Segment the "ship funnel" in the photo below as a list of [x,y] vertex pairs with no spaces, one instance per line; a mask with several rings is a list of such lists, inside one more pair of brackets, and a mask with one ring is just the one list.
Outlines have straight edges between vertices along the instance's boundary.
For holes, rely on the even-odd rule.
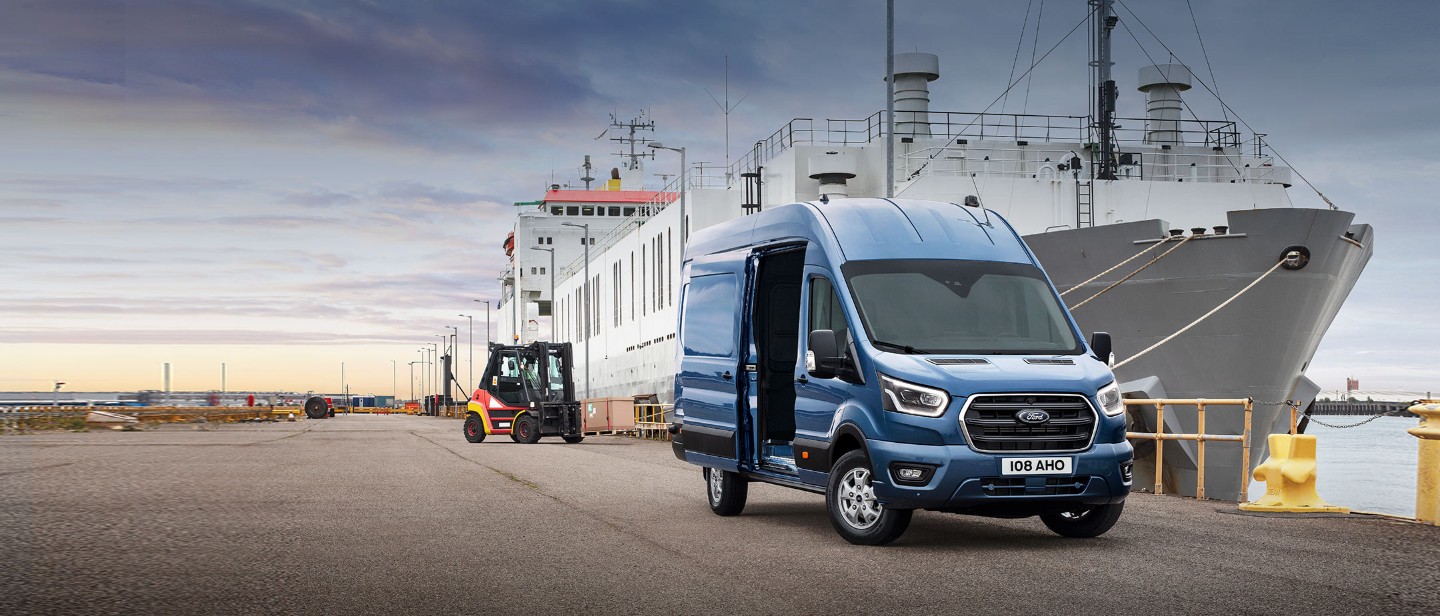
[[895,132],[898,137],[927,137],[931,135],[928,113],[929,101],[928,82],[939,79],[938,56],[934,54],[924,53],[895,54],[894,61],[895,80],[894,85]]
[[809,157],[809,178],[819,181],[818,197],[823,199],[834,198],[844,198],[848,196],[847,180],[856,177],[854,160],[847,154],[835,151],[831,151]]
[[1139,70],[1139,91],[1147,94],[1146,143],[1158,145],[1182,145],[1183,138],[1179,123],[1181,119],[1182,109],[1182,101],[1180,93],[1191,88],[1192,73],[1186,66],[1178,64],[1149,65]]

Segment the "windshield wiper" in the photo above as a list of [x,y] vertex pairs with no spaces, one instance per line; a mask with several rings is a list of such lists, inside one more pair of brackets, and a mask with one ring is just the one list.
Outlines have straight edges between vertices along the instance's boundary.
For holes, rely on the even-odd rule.
[[884,341],[872,340],[872,345],[891,349],[901,351],[907,354],[926,354],[932,352],[922,349],[918,349],[908,345],[902,345]]

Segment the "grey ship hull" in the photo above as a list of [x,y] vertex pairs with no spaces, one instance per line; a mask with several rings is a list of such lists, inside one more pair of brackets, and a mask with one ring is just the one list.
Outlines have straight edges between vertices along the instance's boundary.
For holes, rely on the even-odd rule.
[[[1298,270],[1280,269],[1200,325],[1115,372],[1127,397],[1255,398],[1250,469],[1267,457],[1267,434],[1288,431],[1290,415],[1282,400],[1297,399],[1308,405],[1319,389],[1303,375],[1320,342],[1372,254],[1373,229],[1368,225],[1354,225],[1352,212],[1309,209],[1261,209],[1229,212],[1229,235],[1194,239],[1126,282],[1073,312],[1084,332],[1105,331],[1113,336],[1117,363],[1165,338],[1225,301],[1276,264],[1289,247],[1302,246],[1310,251],[1310,262]],[[1142,250],[1166,232],[1164,221],[1153,220],[1028,235],[1024,237],[1061,293]],[[1243,474],[1239,444],[1209,443],[1206,451],[1205,496],[1238,501]],[[1168,493],[1196,495],[1196,443],[1171,441],[1164,444],[1163,489]],[[1162,247],[1064,297],[1068,305],[1075,305],[1128,274],[1169,247]],[[1243,414],[1234,407],[1212,407],[1206,413],[1207,434],[1241,434]],[[1198,431],[1194,406],[1166,408],[1165,432],[1192,433]],[[1136,488],[1153,487],[1154,445],[1137,443]],[[1155,409],[1129,411],[1134,430],[1154,431]]]

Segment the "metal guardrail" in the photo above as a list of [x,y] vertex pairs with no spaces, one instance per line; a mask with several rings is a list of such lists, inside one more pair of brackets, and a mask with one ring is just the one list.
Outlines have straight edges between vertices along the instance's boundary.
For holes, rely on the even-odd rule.
[[[1127,406],[1154,406],[1156,410],[1156,433],[1126,431],[1126,439],[1154,440],[1157,446],[1155,453],[1155,477],[1154,494],[1163,494],[1162,469],[1164,448],[1163,441],[1196,441],[1198,450],[1197,463],[1197,498],[1205,499],[1205,465],[1206,453],[1205,444],[1209,441],[1242,443],[1240,502],[1248,501],[1248,489],[1250,481],[1250,459],[1253,398],[1241,399],[1126,399],[1122,402]],[[1238,435],[1205,434],[1205,414],[1207,406],[1242,406],[1244,413],[1243,433]],[[1194,405],[1197,409],[1197,433],[1165,433],[1164,428],[1164,410],[1167,405]]]

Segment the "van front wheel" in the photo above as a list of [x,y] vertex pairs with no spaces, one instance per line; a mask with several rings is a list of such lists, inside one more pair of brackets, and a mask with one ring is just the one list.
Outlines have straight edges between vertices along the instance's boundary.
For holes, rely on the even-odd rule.
[[1100,505],[1068,512],[1043,514],[1039,517],[1049,529],[1062,536],[1076,538],[1089,538],[1101,535],[1111,529],[1118,520],[1123,510],[1124,501],[1114,504]]
[[850,543],[860,545],[883,545],[892,542],[904,533],[912,517],[912,511],[886,508],[878,502],[874,494],[872,481],[873,473],[869,458],[863,450],[854,450],[843,455],[832,468],[826,493],[826,503],[831,523],[839,534]]
[[748,494],[748,483],[736,473],[705,467],[704,476],[706,480],[708,502],[713,512],[721,516],[734,516],[741,513],[745,505]]

